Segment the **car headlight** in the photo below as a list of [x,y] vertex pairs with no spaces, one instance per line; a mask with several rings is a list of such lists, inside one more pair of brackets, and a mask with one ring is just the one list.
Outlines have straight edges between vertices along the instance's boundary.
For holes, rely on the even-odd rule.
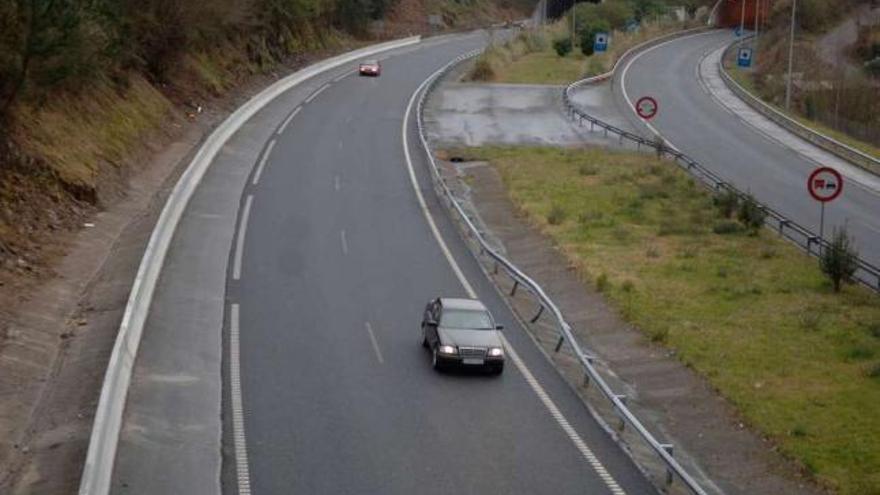
[[452,355],[457,354],[457,350],[455,346],[449,345],[440,345],[438,351],[442,354],[448,354]]
[[488,351],[487,355],[491,357],[499,357],[503,356],[503,351],[501,347],[493,347],[488,349]]

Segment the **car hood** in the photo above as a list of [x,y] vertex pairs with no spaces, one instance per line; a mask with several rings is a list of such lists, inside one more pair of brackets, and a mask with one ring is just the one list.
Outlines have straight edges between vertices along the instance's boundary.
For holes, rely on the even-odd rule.
[[482,330],[447,328],[440,327],[438,332],[441,342],[446,345],[482,347],[502,347],[500,336],[498,331],[493,329],[489,330]]

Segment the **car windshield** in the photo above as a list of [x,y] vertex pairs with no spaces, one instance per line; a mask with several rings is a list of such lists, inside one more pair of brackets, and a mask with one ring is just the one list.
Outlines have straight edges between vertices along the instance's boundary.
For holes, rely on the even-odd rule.
[[378,61],[373,60],[363,61],[362,65],[378,65]]
[[490,317],[488,313],[484,311],[472,310],[444,310],[441,317],[440,325],[444,327],[451,328],[483,329],[488,330],[494,328]]

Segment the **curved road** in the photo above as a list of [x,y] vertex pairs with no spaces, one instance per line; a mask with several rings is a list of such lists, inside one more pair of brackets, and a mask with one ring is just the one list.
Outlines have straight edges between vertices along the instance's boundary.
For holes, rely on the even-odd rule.
[[[698,77],[699,64],[703,57],[729,43],[734,37],[729,31],[714,31],[709,33],[679,38],[648,50],[636,57],[618,79],[633,101],[643,95],[653,95],[659,102],[660,110],[651,123],[665,139],[712,171],[742,190],[749,190],[761,201],[804,226],[819,233],[819,206],[806,192],[807,175],[819,164],[770,138],[734,116],[705,90]],[[832,227],[847,224],[849,232],[855,237],[861,256],[872,264],[880,266],[880,193],[846,178],[842,196],[826,207],[825,236],[829,237]],[[632,111],[626,111],[634,119]]]
[[[403,149],[402,124],[410,97],[425,79],[455,56],[485,44],[484,36],[465,36],[426,44],[385,60],[381,79],[359,78],[353,74],[331,83],[306,100],[272,146],[264,167],[258,166],[243,195],[239,233],[243,232],[240,267],[231,255],[227,297],[239,316],[241,388],[250,488],[256,494],[319,493],[445,494],[530,493],[655,493],[645,478],[590,414],[525,333],[467,251],[433,194],[420,150],[416,149],[413,118],[409,118],[413,165],[430,212],[461,271],[506,329],[505,335],[522,360],[522,368],[509,364],[502,377],[433,372],[427,353],[421,348],[418,324],[426,300],[437,295],[462,296],[466,292],[434,238],[410,182]],[[230,448],[224,460],[224,492],[237,493],[236,455]],[[224,408],[227,446],[233,418],[228,401]],[[552,415],[548,400],[559,410]]]

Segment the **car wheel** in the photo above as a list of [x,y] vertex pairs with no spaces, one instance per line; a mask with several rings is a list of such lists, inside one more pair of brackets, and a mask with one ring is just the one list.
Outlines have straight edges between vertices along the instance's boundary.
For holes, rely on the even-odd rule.
[[426,337],[423,331],[423,336],[422,345],[424,348],[428,348],[429,346],[429,344]]
[[435,346],[432,350],[432,368],[440,372],[443,368],[443,364],[439,357],[438,352],[438,348]]
[[502,374],[504,368],[503,363],[502,365],[498,365],[494,366],[490,369],[490,373],[497,376]]

